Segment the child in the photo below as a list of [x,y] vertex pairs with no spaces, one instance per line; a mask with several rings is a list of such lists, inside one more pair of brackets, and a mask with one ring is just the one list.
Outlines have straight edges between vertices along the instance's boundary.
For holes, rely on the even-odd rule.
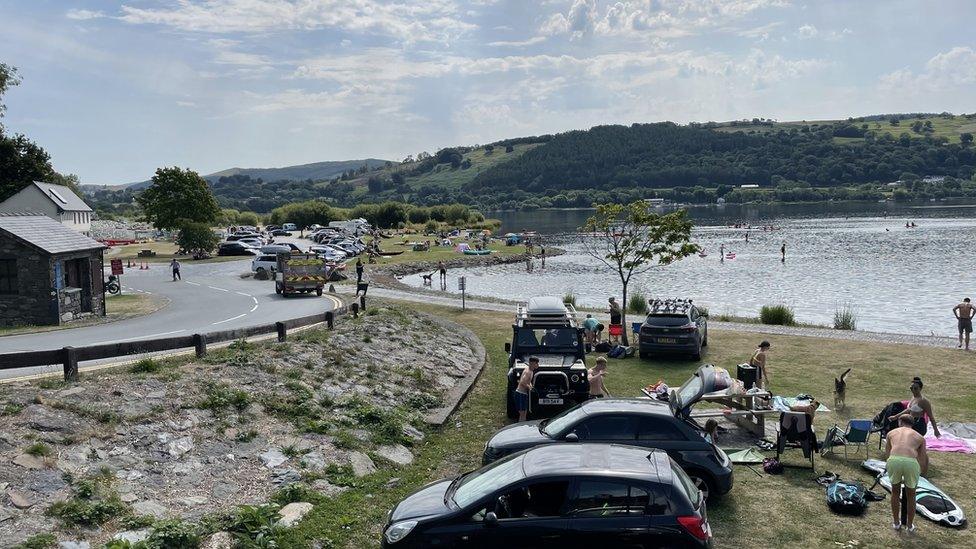
[[715,419],[708,419],[705,424],[705,429],[704,436],[705,440],[712,444],[717,444],[718,424]]
[[588,374],[590,398],[601,398],[610,396],[604,384],[604,378],[607,372],[607,359],[604,357],[599,357],[596,361],[595,366],[589,370]]

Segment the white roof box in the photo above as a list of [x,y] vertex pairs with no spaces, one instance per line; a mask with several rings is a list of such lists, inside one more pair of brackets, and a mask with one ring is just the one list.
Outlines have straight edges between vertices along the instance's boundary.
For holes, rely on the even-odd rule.
[[553,296],[540,296],[529,298],[527,305],[527,310],[530,315],[541,314],[550,314],[565,315],[567,311],[566,307],[561,298]]

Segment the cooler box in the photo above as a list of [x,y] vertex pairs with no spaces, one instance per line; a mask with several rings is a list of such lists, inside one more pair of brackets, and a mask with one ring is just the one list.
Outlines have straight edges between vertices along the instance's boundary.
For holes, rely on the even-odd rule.
[[746,390],[753,388],[756,384],[758,378],[759,372],[757,368],[746,363],[737,365],[737,379],[742,382]]

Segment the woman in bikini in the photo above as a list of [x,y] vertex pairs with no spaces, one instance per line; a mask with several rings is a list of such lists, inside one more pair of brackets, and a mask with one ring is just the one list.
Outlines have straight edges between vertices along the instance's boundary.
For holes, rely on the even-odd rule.
[[[940,437],[941,435],[933,411],[930,401],[922,395],[923,382],[919,377],[914,377],[910,389],[913,396],[908,405],[905,411],[888,417],[889,421],[893,422],[897,422],[899,417],[906,415],[910,416],[915,420],[927,416],[932,425],[935,436]],[[914,421],[914,429],[920,434],[924,436],[928,430],[925,421]]]

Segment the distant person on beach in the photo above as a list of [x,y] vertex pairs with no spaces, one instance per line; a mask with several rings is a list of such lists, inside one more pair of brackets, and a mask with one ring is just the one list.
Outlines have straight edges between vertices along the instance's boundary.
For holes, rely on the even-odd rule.
[[747,232],[745,234],[745,242],[748,243],[749,241],[749,233],[747,229]]
[[180,262],[175,258],[173,258],[170,264],[172,271],[173,281],[181,280],[181,271],[180,273],[181,266]]
[[781,247],[781,261],[785,263],[786,247],[786,242],[784,241]]
[[967,297],[959,304],[954,307],[953,311],[954,315],[957,319],[958,326],[959,342],[958,348],[962,348],[965,342],[965,350],[970,350],[970,335],[973,330],[973,319],[976,314],[976,308],[971,304],[971,300]]
[[720,262],[724,263],[725,255],[725,247],[723,242],[720,247]]
[[540,243],[540,251],[541,267],[545,269],[545,262],[546,254],[544,246],[543,247]]
[[757,386],[769,392],[769,384],[767,366],[767,354],[771,347],[770,343],[764,340],[758,346],[750,360],[749,364],[757,369]]
[[442,287],[446,287],[447,277],[446,273],[447,273],[446,267],[443,261],[438,261],[439,278]]

